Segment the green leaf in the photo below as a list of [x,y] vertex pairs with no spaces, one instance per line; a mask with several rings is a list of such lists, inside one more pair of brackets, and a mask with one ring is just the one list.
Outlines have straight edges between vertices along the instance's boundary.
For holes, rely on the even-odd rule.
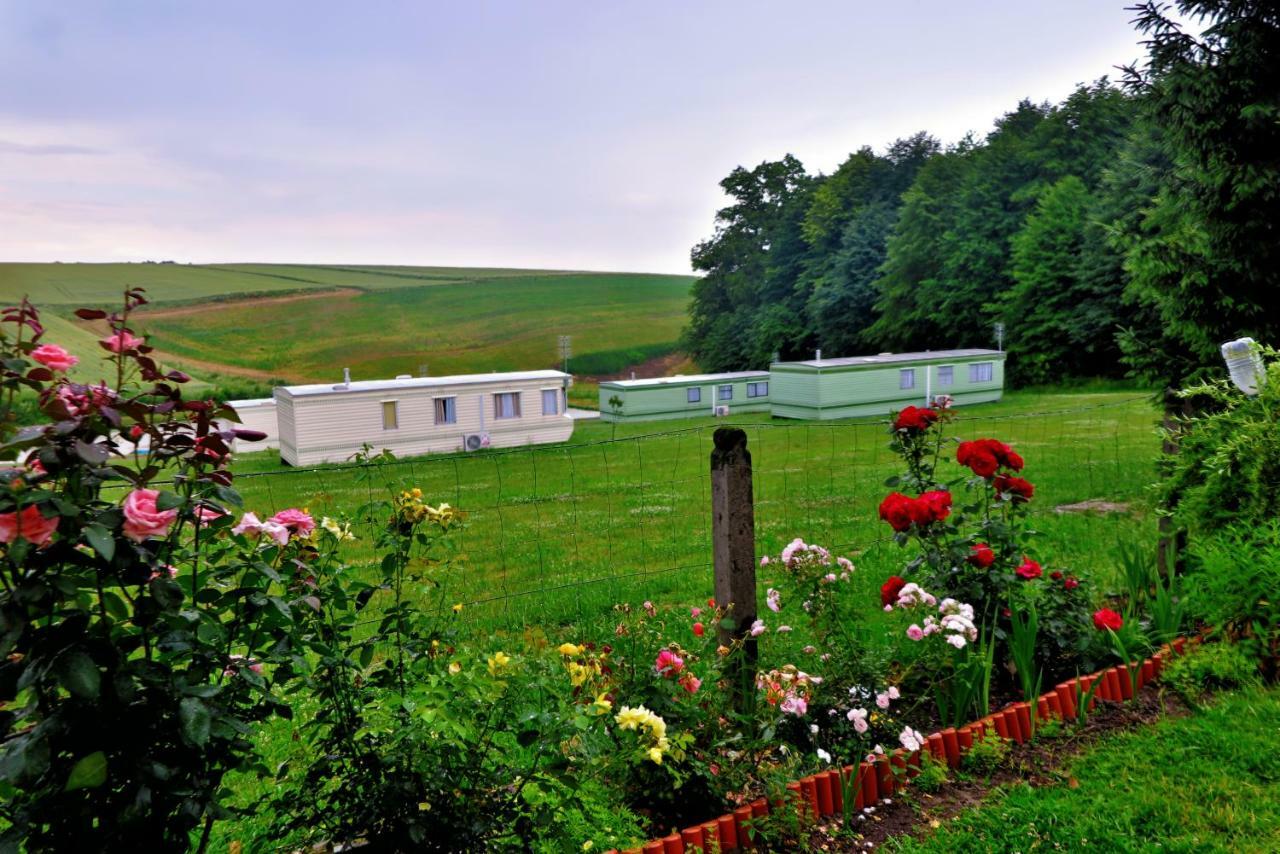
[[106,780],[107,768],[107,760],[102,750],[81,758],[73,767],[64,786],[64,791],[72,791],[87,788],[95,788],[104,784]]
[[83,529],[84,537],[87,543],[106,561],[112,560],[115,552],[115,542],[110,532],[105,528],[99,525],[89,525]]
[[156,508],[161,511],[178,508],[184,503],[183,497],[174,493],[166,491],[161,491],[156,500]]
[[86,699],[95,699],[99,696],[101,679],[100,671],[88,655],[80,651],[73,651],[60,657],[55,668],[60,682],[71,694]]
[[123,621],[127,619],[129,614],[128,608],[122,597],[111,591],[104,591],[102,595],[102,601],[108,613],[117,621]]
[[211,714],[206,704],[196,697],[186,697],[180,703],[179,714],[183,737],[194,746],[200,747],[207,743],[210,735],[211,725]]

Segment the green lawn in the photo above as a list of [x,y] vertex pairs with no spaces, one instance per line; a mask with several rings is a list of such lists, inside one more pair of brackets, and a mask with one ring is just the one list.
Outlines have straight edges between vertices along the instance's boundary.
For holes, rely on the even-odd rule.
[[889,840],[884,848],[904,852],[1089,851],[1124,852],[1280,852],[1280,689],[1230,694],[1205,710],[1188,718],[1166,719],[1154,727],[1106,739],[1072,762],[1067,770],[1078,782],[1078,789],[1064,785],[1036,788],[1021,786],[1007,788],[921,840]]
[[[93,381],[101,352],[96,343],[97,334],[71,321],[71,310],[82,305],[115,306],[126,286],[143,286],[158,309],[193,303],[202,310],[177,316],[139,312],[133,326],[149,334],[151,343],[170,356],[166,361],[204,379],[253,371],[257,380],[320,381],[339,377],[346,366],[358,380],[418,372],[424,364],[434,374],[533,369],[558,366],[557,335],[571,334],[574,357],[569,366],[578,373],[610,373],[674,351],[684,322],[692,276],[457,268],[371,266],[95,264],[0,264],[0,299],[14,303],[26,294],[44,310],[49,340],[64,345],[83,360],[75,375]],[[255,304],[233,298],[290,294],[299,291],[318,292],[306,301]]]
[[[432,501],[448,501],[469,513],[467,527],[456,538],[464,560],[445,582],[445,603],[465,602],[465,616],[482,628],[575,620],[604,613],[617,601],[702,599],[711,591],[708,458],[713,430],[724,422],[705,418],[618,426],[580,422],[570,444],[511,451],[445,455],[404,461],[385,469],[381,476],[395,487],[420,486]],[[1151,533],[1155,524],[1141,504],[1159,445],[1154,434],[1155,412],[1148,399],[1133,390],[1065,393],[1016,392],[1000,403],[966,409],[951,432],[960,437],[994,436],[1012,442],[1027,459],[1027,475],[1036,485],[1037,555],[1055,567],[1106,579],[1108,551],[1118,538]],[[872,590],[902,559],[876,515],[886,477],[898,469],[881,422],[792,423],[762,415],[733,419],[747,428],[755,469],[756,515],[759,550],[775,553],[795,535],[840,549],[860,565],[859,582]],[[275,454],[255,454],[237,461],[238,485],[251,509],[265,513],[296,504],[319,514],[352,516],[375,488],[349,468],[283,469]],[[1093,498],[1134,503],[1131,512],[1122,515],[1056,514],[1054,506]],[[351,561],[367,563],[372,557],[367,535],[348,552]],[[357,530],[367,531],[368,520],[357,520]]]

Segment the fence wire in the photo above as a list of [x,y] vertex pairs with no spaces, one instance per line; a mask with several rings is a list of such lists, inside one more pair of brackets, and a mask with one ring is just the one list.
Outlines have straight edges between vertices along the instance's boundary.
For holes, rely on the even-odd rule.
[[[446,594],[423,595],[424,606],[462,604],[462,619],[484,628],[509,628],[591,618],[608,612],[615,603],[705,598],[712,589],[709,457],[715,428],[736,422],[729,420],[601,441],[401,460],[380,465],[372,478],[367,465],[329,466],[240,474],[235,481],[249,508],[264,514],[292,505],[352,521],[359,537],[344,556],[356,567],[373,565],[373,530],[385,520],[352,516],[379,491],[418,487],[432,503],[446,501],[467,513],[467,524],[452,538],[457,560],[438,579]],[[991,436],[1013,444],[1026,460],[1026,475],[1037,487],[1031,510],[1043,549],[1064,565],[1077,567],[1150,521],[1140,507],[1159,448],[1151,399],[1142,397],[1081,408],[991,416],[965,416],[946,428],[949,437],[967,439]],[[889,451],[887,422],[743,422],[753,460],[757,553],[774,555],[795,536],[824,545],[880,578],[901,557],[876,512],[888,477],[900,471],[900,461]],[[944,461],[939,474],[959,477],[964,470]]]

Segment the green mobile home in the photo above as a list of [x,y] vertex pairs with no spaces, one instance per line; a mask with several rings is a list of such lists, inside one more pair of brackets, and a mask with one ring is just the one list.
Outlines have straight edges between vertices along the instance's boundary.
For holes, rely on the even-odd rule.
[[818,420],[865,416],[883,415],[911,404],[926,405],[939,396],[950,396],[954,405],[996,401],[1002,397],[1005,353],[985,348],[905,353],[887,353],[870,356],[824,359],[819,354],[814,360],[774,363],[771,367],[771,412],[776,417]]
[[718,414],[732,414],[769,411],[770,373],[763,371],[678,376],[661,378],[608,381],[599,383],[599,408],[602,420],[611,421],[659,420]]

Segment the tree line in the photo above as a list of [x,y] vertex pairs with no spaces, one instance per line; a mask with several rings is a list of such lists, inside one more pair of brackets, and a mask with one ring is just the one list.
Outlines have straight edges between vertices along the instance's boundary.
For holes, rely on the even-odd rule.
[[1199,35],[1185,31],[1154,1],[1131,9],[1149,52],[1144,63],[1124,69],[1118,84],[1105,78],[1079,87],[1060,104],[1020,102],[986,135],[947,145],[923,131],[880,150],[862,147],[830,174],[810,174],[794,156],[734,170],[720,183],[731,202],[717,213],[714,235],[693,248],[694,285],[685,345],[704,370],[766,368],[772,358],[807,358],[820,347],[826,355],[992,346],[994,324],[1005,325],[1010,381],[1021,384],[1056,382],[1064,378],[1133,375],[1161,383],[1181,383],[1220,363],[1218,344],[1243,334],[1280,346],[1280,8],[1266,1],[1179,2],[1181,16],[1199,23]]

